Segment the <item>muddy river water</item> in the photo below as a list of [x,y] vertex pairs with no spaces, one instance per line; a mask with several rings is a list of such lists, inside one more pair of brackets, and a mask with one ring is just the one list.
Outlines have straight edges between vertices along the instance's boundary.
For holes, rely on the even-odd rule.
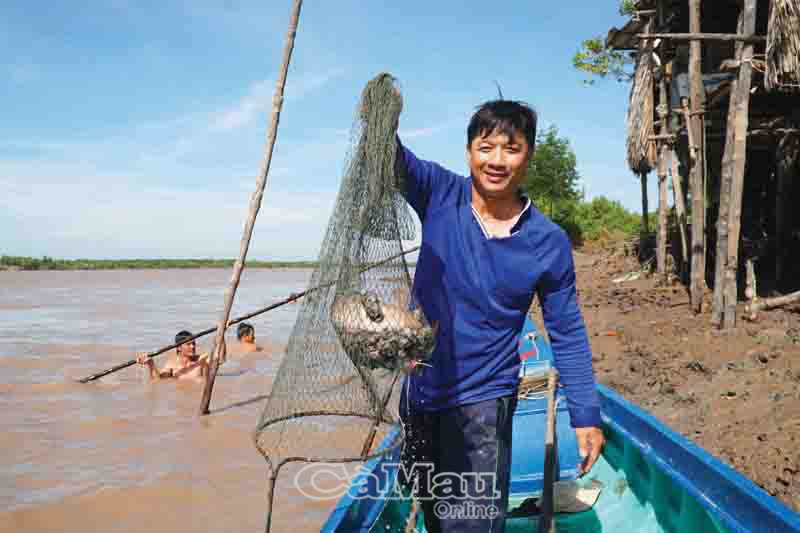
[[[196,417],[203,385],[177,382],[149,384],[143,369],[134,366],[85,385],[74,381],[134,357],[135,351],[149,351],[168,344],[179,329],[198,331],[216,324],[231,271],[210,269],[68,272],[0,272],[0,462],[0,531],[163,532],[264,531],[266,462],[253,445],[252,433],[282,356],[299,304],[287,305],[251,320],[265,352],[231,357],[217,378],[210,416]],[[245,271],[232,316],[242,315],[305,288],[310,270],[258,270]],[[317,531],[335,502],[308,500],[290,473],[282,473],[276,493],[276,508],[272,531]],[[347,441],[349,435],[331,432],[320,439],[320,448],[335,454],[337,445]],[[198,351],[209,350],[210,336],[199,341]]]

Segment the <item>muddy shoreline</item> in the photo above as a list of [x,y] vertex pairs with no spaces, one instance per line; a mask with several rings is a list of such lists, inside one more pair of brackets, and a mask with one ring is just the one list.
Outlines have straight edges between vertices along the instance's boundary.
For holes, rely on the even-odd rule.
[[742,321],[734,332],[721,332],[711,326],[708,311],[697,317],[689,310],[688,295],[683,285],[659,283],[655,276],[635,274],[641,268],[637,260],[618,249],[592,251],[582,250],[575,253],[580,303],[587,323],[598,381],[614,389],[752,480],[758,485],[796,511],[800,511],[800,347],[800,305],[762,312],[757,323]]

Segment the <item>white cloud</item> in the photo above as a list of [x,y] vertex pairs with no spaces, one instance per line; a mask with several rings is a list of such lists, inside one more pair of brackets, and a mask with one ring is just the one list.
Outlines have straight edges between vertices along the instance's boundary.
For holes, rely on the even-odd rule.
[[[276,84],[275,79],[257,81],[251,85],[246,95],[229,108],[217,113],[212,119],[211,129],[226,131],[253,125],[260,114],[271,108]],[[288,75],[286,86],[284,92],[284,99],[299,99],[317,90],[330,81],[344,74],[346,70],[337,67],[322,73],[312,73],[293,78],[291,71]]]
[[431,137],[453,126],[453,123],[446,123],[435,126],[413,129],[399,132],[399,136],[403,139],[409,139]]

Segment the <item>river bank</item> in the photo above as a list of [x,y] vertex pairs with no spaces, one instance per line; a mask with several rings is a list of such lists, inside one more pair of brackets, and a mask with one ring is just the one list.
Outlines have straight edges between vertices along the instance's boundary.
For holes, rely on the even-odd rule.
[[575,252],[579,295],[589,333],[598,381],[614,389],[751,479],[769,493],[800,512],[800,333],[800,305],[761,313],[758,323],[741,320],[735,331],[722,332],[711,326],[709,311],[697,317],[688,308],[688,293],[681,284],[663,285],[655,278],[641,274],[638,260],[617,250]]
[[[213,259],[209,258],[197,259],[81,259],[56,259],[45,256],[41,258],[2,255],[0,259],[0,271],[39,271],[62,270],[131,270],[154,269],[162,270],[175,269],[232,268],[235,261],[231,259]],[[245,263],[246,268],[287,269],[311,269],[317,266],[317,261],[266,261],[252,260]]]

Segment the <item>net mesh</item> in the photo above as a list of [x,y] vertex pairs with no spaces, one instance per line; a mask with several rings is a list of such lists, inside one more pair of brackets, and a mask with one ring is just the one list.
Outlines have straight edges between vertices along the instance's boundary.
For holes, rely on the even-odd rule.
[[[274,470],[288,460],[340,460],[363,457],[374,441],[376,427],[383,433],[397,421],[387,405],[401,375],[431,356],[435,332],[412,298],[411,279],[402,243],[415,237],[414,221],[399,190],[403,182],[395,167],[397,125],[403,102],[394,77],[383,73],[367,83],[356,112],[343,179],[318,257],[318,264],[309,281],[312,292],[304,298],[288,343],[288,347],[255,432],[256,446]],[[325,435],[347,435],[334,443],[325,440]],[[325,441],[323,454],[318,443]]]

